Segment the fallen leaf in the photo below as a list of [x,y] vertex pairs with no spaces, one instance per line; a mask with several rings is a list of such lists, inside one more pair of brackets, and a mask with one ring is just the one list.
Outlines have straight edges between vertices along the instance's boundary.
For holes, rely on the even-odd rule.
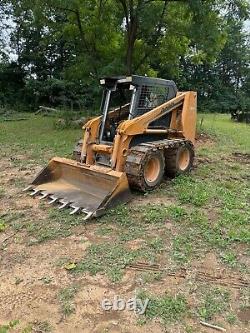
[[77,265],[74,263],[66,263],[63,267],[67,270],[71,270],[75,269]]

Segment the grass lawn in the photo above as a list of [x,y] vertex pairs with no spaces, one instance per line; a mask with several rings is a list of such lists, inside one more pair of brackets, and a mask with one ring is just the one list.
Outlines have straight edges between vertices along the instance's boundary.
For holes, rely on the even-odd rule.
[[[157,191],[145,195],[134,193],[134,198],[130,204],[117,207],[98,219],[83,224],[81,216],[70,216],[67,210],[60,211],[44,202],[24,195],[21,191],[52,156],[70,157],[75,143],[81,136],[81,130],[55,130],[52,118],[31,115],[28,120],[20,121],[0,122],[1,161],[0,188],[0,295],[0,333],[11,332],[179,332],[193,333],[212,332],[215,330],[201,325],[201,321],[219,326],[231,333],[248,332],[250,307],[249,274],[250,208],[250,125],[232,122],[229,115],[201,114],[197,126],[200,133],[197,141],[195,167],[191,174],[171,180],[166,179]],[[103,311],[99,305],[103,298],[113,299],[114,295],[127,299],[136,295],[142,299],[150,299],[144,316],[127,311]]]

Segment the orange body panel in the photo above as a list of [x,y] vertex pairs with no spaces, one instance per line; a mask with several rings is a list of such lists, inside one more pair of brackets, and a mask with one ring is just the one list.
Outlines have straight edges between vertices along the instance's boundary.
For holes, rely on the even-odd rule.
[[[94,152],[101,151],[111,155],[111,167],[117,171],[123,172],[129,145],[134,136],[149,133],[153,134],[164,133],[169,134],[171,138],[178,137],[182,137],[187,139],[194,143],[196,130],[196,119],[197,97],[196,92],[188,91],[190,92],[178,92],[177,96],[152,110],[142,115],[131,120],[125,120],[118,126],[116,135],[112,146],[108,145],[99,144],[98,140],[98,136],[101,117],[97,117],[89,121],[83,128],[85,129],[85,133],[83,142],[82,155],[86,154],[86,163],[90,165],[94,164]],[[148,128],[150,123],[163,115],[165,113],[171,113],[171,121],[169,130],[152,130]],[[110,112],[110,117],[115,117],[117,110]]]

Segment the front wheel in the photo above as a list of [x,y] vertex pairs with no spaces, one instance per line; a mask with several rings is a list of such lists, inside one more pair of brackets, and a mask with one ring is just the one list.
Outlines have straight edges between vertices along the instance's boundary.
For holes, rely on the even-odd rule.
[[142,166],[143,170],[143,182],[145,185],[145,189],[150,190],[151,190],[157,187],[161,182],[164,175],[165,167],[165,163],[163,155],[160,151],[157,151],[152,153],[148,156],[146,158],[145,164]]
[[139,190],[143,192],[150,191],[154,189],[160,185],[164,176],[165,170],[165,162],[164,155],[162,150],[149,149],[143,146],[143,147],[138,146],[133,148],[128,157],[126,162],[125,169],[131,188]]

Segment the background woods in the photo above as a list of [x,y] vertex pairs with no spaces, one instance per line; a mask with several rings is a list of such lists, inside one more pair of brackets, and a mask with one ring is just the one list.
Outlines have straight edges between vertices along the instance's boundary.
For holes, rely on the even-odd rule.
[[98,79],[103,76],[121,74],[137,74],[162,77],[175,80],[180,90],[198,90],[201,110],[216,112],[228,112],[234,109],[248,109],[250,104],[249,83],[249,37],[245,23],[249,17],[249,6],[246,0],[189,0],[185,1],[115,0],[1,0],[0,5],[0,106],[5,107],[12,107],[17,109],[34,110],[40,105],[65,106],[77,109],[96,109],[99,102],[97,97],[99,92]]

